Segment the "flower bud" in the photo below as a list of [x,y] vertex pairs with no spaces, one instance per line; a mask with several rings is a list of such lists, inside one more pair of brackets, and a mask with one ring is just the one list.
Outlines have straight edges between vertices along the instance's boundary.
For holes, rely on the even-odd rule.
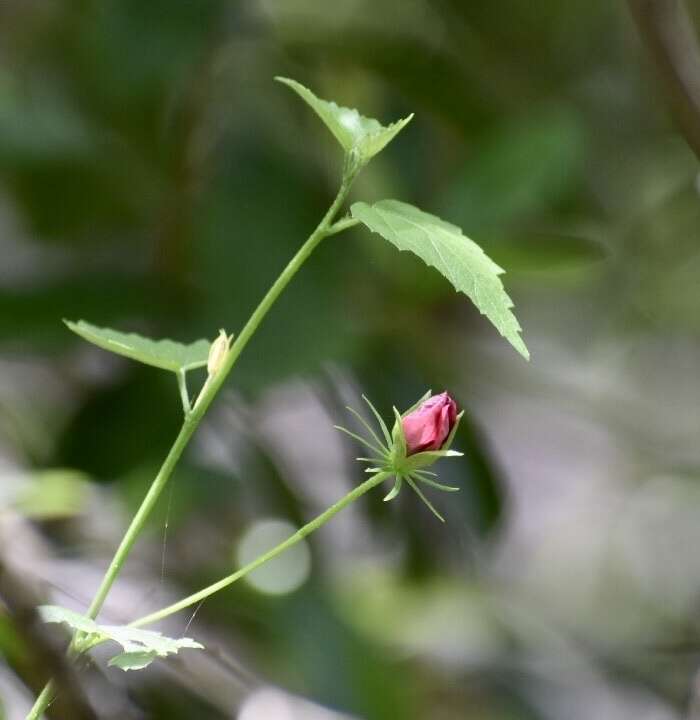
[[219,370],[229,349],[230,338],[227,335],[223,329],[221,329],[219,335],[210,346],[207,365],[208,375],[214,375]]
[[455,402],[445,391],[441,394],[427,399],[418,407],[403,417],[401,422],[406,444],[406,456],[426,451],[437,451],[443,448],[457,422],[457,407]]

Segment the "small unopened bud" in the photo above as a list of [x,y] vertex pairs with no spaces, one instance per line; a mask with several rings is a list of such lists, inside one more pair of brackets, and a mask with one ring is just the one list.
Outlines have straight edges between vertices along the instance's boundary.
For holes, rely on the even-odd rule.
[[208,373],[211,376],[217,373],[220,369],[228,352],[231,338],[226,334],[225,330],[221,329],[219,335],[211,345],[208,357],[207,367]]
[[455,401],[445,392],[428,399],[402,419],[403,432],[406,440],[406,455],[411,455],[426,451],[437,451],[441,450],[449,437],[457,421],[457,407]]

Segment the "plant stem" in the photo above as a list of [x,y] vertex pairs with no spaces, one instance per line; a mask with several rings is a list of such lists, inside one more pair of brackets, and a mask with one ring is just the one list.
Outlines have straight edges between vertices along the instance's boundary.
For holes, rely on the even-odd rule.
[[176,374],[177,378],[178,387],[185,417],[188,415],[191,410],[189,395],[187,388],[186,377],[186,372],[183,370],[178,370]]
[[346,216],[333,223],[328,229],[328,235],[332,235],[341,232],[354,226],[359,224],[359,220],[356,219],[350,216]]
[[305,537],[323,525],[345,507],[388,478],[392,473],[388,471],[381,471],[353,489],[345,496],[282,542],[235,572],[225,577],[213,584],[167,607],[142,617],[128,624],[133,627],[139,627],[156,622],[198,603],[235,582],[299,542]]
[[[96,618],[108,594],[180,457],[214,398],[245,347],[276,300],[316,247],[328,234],[335,216],[345,200],[357,171],[346,170],[338,194],[319,224],[288,264],[268,291],[232,344],[220,369],[216,374],[209,376],[191,411],[187,413],[180,431],[163,464],[131,522],[86,613],[89,618]],[[55,691],[55,684],[52,679],[44,688],[27,716],[27,720],[38,720],[51,702]]]
[[54,698],[55,692],[55,684],[53,679],[47,683],[38,697],[29,713],[26,717],[26,720],[39,720],[46,709],[50,705]]
[[267,313],[286,286],[321,241],[330,234],[330,228],[334,218],[346,198],[356,173],[349,173],[344,176],[339,192],[320,223],[282,272],[264,297],[234,341],[219,372],[210,378],[196,402],[192,412],[193,418],[201,418],[226,378],[241,353]]

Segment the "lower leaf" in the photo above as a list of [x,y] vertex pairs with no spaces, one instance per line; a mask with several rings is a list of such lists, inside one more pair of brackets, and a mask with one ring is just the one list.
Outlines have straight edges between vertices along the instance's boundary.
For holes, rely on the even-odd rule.
[[122,653],[112,658],[108,661],[108,665],[120,668],[125,671],[132,670],[138,670],[143,669],[150,665],[158,655],[155,651],[144,651],[140,652],[128,652]]

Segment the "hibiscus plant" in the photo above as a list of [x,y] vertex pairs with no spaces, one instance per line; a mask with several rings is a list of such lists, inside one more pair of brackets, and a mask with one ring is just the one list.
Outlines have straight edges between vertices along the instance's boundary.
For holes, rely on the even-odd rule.
[[[81,614],[54,605],[40,608],[44,621],[67,624],[71,632],[68,654],[72,661],[98,644],[114,642],[122,649],[108,662],[124,671],[146,668],[154,659],[168,656],[184,648],[202,648],[200,644],[189,638],[168,638],[156,631],[143,629],[218,592],[306,537],[363,494],[388,480],[394,481],[385,501],[395,498],[405,481],[438,518],[442,519],[419,486],[446,491],[458,489],[439,483],[430,467],[441,458],[461,455],[450,448],[462,414],[447,392],[432,397],[429,392],[403,414],[394,408],[392,431],[376,409],[367,401],[379,427],[375,431],[358,412],[351,410],[367,433],[365,437],[340,427],[372,453],[357,459],[370,465],[366,470],[370,477],[283,542],[230,575],[169,606],[119,627],[98,623],[99,613],[131,550],[189,442],[241,354],[279,296],[322,240],[361,224],[402,251],[411,252],[439,271],[458,291],[464,293],[523,357],[530,358],[500,276],[504,271],[454,225],[404,202],[390,199],[372,203],[355,202],[339,217],[357,174],[408,125],[413,115],[386,126],[351,109],[317,97],[308,89],[293,80],[278,78],[308,104],[341,144],[344,160],[339,191],[323,218],[271,286],[252,315],[235,336],[222,329],[215,341],[200,340],[187,344],[166,340],[156,340],[93,325],[84,321],[66,322],[69,329],[101,348],[175,374],[183,411],[182,427],[120,542],[89,607]],[[27,718],[38,720],[60,689],[51,680],[37,699]],[[188,371],[206,366],[208,379],[193,397],[187,386]]]

